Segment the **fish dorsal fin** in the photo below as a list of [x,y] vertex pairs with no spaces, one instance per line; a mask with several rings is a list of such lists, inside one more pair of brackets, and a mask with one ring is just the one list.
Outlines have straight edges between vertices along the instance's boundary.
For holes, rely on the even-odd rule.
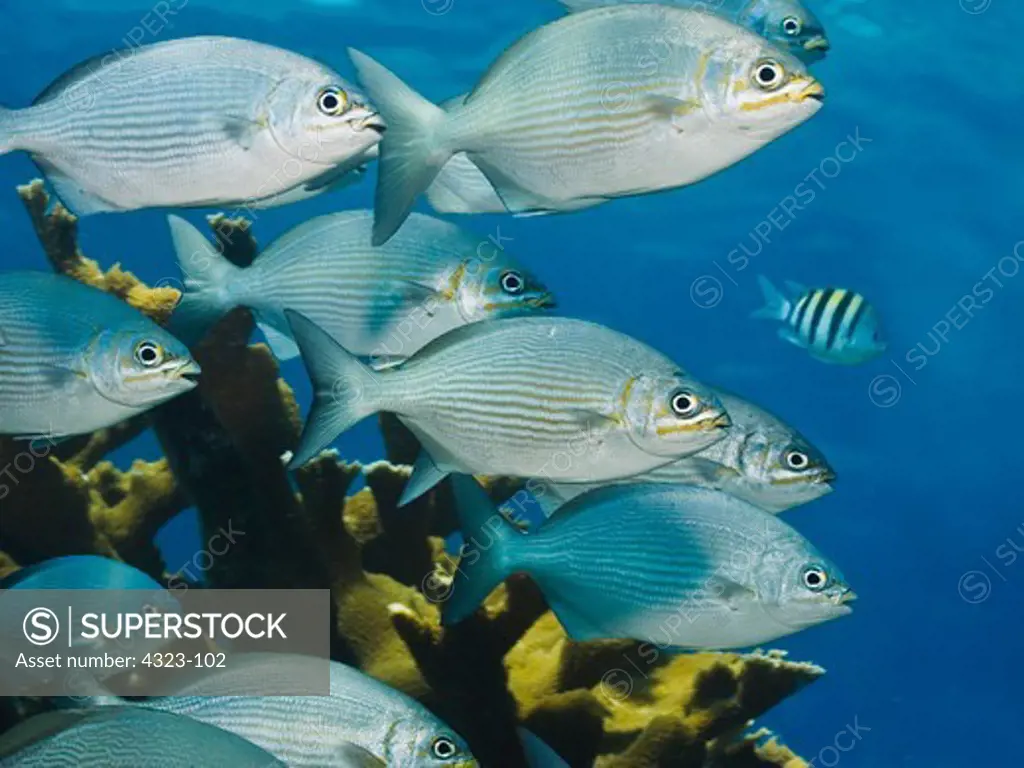
[[68,87],[105,67],[111,61],[111,57],[115,57],[119,60],[132,57],[135,53],[134,49],[121,48],[105,52],[86,59],[60,75],[47,85],[35,98],[32,102],[33,106],[50,101],[60,96]]
[[784,284],[789,292],[796,298],[798,298],[810,292],[809,289],[804,285],[798,282],[790,280],[785,280]]
[[[533,39],[549,32],[546,27],[541,27],[531,31],[512,44],[495,59],[482,75],[475,86],[463,99],[463,104],[467,104],[483,95],[488,91],[496,73],[500,72],[504,65],[517,54],[521,48],[529,45]],[[449,100],[449,105],[455,100]]]

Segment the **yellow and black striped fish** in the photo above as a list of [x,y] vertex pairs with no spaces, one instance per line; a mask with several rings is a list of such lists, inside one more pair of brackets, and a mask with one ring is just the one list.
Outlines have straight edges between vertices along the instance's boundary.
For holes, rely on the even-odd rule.
[[825,362],[849,365],[855,365],[877,357],[886,349],[877,312],[861,294],[845,289],[832,287],[809,289],[793,283],[787,283],[793,298],[789,298],[782,293],[764,276],[759,276],[759,284],[765,297],[765,306],[751,314],[753,318],[778,320],[786,323],[777,333],[785,340],[807,350],[815,358]]

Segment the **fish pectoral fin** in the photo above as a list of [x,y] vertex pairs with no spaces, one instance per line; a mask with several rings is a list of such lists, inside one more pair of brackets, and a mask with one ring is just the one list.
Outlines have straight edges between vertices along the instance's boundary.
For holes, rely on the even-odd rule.
[[589,438],[592,430],[615,429],[621,427],[622,423],[619,417],[614,414],[609,414],[587,409],[567,409],[567,412],[572,414],[583,428],[588,430],[585,436]]
[[34,157],[35,162],[43,172],[61,201],[73,214],[80,216],[86,216],[91,214],[121,210],[119,207],[86,190],[76,181],[44,159],[39,157]]
[[339,747],[337,757],[344,758],[340,763],[355,768],[375,768],[386,767],[386,762],[359,745],[349,742],[345,742]]
[[748,587],[724,576],[716,574],[710,577],[704,584],[708,594],[716,599],[733,611],[739,610],[741,603],[746,600],[753,600],[757,598],[756,593]]
[[397,280],[393,281],[384,281],[379,291],[386,292],[390,295],[399,295],[404,299],[403,304],[417,304],[431,317],[436,314],[436,310],[427,305],[430,300],[447,301],[451,300],[451,296],[426,283],[422,283],[412,280]]
[[225,116],[223,126],[225,134],[239,145],[243,150],[250,150],[255,141],[255,137],[266,128],[266,120],[254,120],[248,117],[240,116]]
[[701,109],[701,103],[694,99],[685,100],[663,95],[648,94],[643,97],[650,111],[669,119],[678,130],[682,133],[682,125],[675,119],[683,117],[693,112]]
[[688,473],[685,482],[694,485],[701,484],[711,487],[718,488],[724,481],[740,476],[737,471],[718,462],[696,456],[692,456],[679,462],[679,466],[684,466]]

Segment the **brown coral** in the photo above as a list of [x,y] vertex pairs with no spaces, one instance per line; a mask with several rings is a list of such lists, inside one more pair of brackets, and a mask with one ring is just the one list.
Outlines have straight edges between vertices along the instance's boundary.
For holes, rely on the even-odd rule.
[[[473,618],[454,628],[440,628],[439,605],[449,593],[454,566],[442,540],[455,526],[449,495],[442,487],[401,510],[396,507],[409,468],[383,461],[363,467],[326,452],[294,475],[294,488],[280,458],[296,443],[301,425],[296,401],[266,346],[247,343],[254,324],[243,309],[226,317],[194,352],[204,371],[198,388],[148,414],[111,429],[54,446],[0,441],[0,577],[23,565],[61,554],[97,553],[120,558],[159,578],[167,575],[152,538],[161,525],[190,504],[197,508],[206,534],[228,527],[240,535],[205,576],[218,587],[316,587],[332,589],[336,632],[331,654],[422,700],[468,739],[484,766],[523,765],[515,726],[525,726],[550,744],[573,766],[782,766],[796,768],[806,765],[764,731],[748,732],[750,721],[824,672],[813,665],[788,662],[780,653],[668,655],[653,646],[619,642],[577,643],[569,641],[530,580],[516,577],[495,591]],[[18,189],[53,268],[120,297],[161,323],[167,320],[180,295],[172,288],[148,288],[116,265],[105,272],[77,249],[77,219],[48,197],[39,181]],[[102,458],[153,425],[167,458],[121,471]],[[237,265],[249,264],[257,251],[247,222],[214,217],[210,221],[222,252]],[[417,444],[393,419],[381,419],[390,461],[410,463]],[[9,707],[5,719],[20,719],[28,709]],[[507,497],[514,486],[503,484],[496,496]],[[367,487],[349,493],[360,477]]]

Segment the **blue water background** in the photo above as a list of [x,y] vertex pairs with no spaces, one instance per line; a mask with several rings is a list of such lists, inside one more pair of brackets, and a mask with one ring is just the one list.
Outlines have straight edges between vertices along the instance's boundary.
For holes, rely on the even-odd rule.
[[[762,720],[815,765],[952,767],[1021,764],[1019,687],[1024,569],[1008,542],[1024,549],[1024,519],[1018,499],[1023,286],[1013,248],[1022,240],[1020,123],[1024,81],[1015,50],[1024,33],[1024,8],[1007,0],[827,0],[813,5],[829,31],[834,50],[815,71],[829,91],[826,106],[812,121],[735,168],[687,190],[618,202],[588,212],[549,218],[478,217],[460,222],[484,236],[500,231],[510,249],[558,291],[562,312],[603,322],[666,351],[702,378],[755,400],[793,423],[822,448],[842,476],[834,494],[786,517],[840,565],[860,596],[853,616],[775,643],[796,658],[819,662],[829,674]],[[384,62],[433,100],[462,93],[508,42],[560,13],[554,0],[453,0],[401,0],[344,3],[258,2],[187,3],[164,27],[145,3],[122,0],[30,3],[16,0],[0,4],[0,104],[23,107],[54,77],[87,56],[126,44],[194,34],[228,34],[253,38],[316,56],[351,76],[344,47],[357,46]],[[777,339],[772,324],[747,319],[760,300],[755,278],[758,272],[811,285],[837,285],[862,291],[881,309],[891,341],[891,355],[859,368],[828,367]],[[89,218],[81,224],[81,247],[105,267],[119,261],[148,281],[177,276],[161,211]],[[25,155],[0,157],[0,263],[5,268],[45,269],[44,257],[12,187],[38,174]],[[315,214],[372,204],[372,178],[358,188],[305,204],[260,213],[255,232],[265,242]],[[170,568],[186,563],[196,548],[194,517],[186,514],[160,534]],[[371,423],[337,442],[345,456],[373,460],[382,450]],[[973,317],[952,309],[982,281],[993,293]],[[802,183],[816,196],[792,217],[780,213],[778,205]],[[119,453],[118,464],[160,456],[148,435]],[[841,141],[860,132],[862,149],[847,163],[831,162]],[[283,371],[306,405],[309,390],[299,363],[288,363]],[[858,723],[860,737],[846,753],[832,750],[838,732]],[[758,224],[771,240],[745,265],[736,249],[755,251]],[[906,357],[918,343],[931,352],[920,371]],[[950,327],[943,341],[933,330],[945,321]]]

